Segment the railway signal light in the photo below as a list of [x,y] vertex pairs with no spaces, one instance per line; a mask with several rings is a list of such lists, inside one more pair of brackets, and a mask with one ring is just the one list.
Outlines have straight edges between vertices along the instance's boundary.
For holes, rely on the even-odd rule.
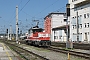
[[22,30],[21,29],[20,34],[22,34]]
[[19,32],[19,27],[18,29],[18,34]]
[[7,35],[8,33],[8,28],[6,31]]

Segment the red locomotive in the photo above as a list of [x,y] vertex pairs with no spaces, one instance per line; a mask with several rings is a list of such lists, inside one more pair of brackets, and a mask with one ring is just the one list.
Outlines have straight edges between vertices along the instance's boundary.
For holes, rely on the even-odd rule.
[[30,31],[30,35],[29,33],[26,40],[27,45],[28,44],[40,46],[50,46],[51,44],[50,38],[50,34],[46,33],[48,32],[43,32],[43,29],[38,27],[39,26],[36,26],[34,27],[29,30]]

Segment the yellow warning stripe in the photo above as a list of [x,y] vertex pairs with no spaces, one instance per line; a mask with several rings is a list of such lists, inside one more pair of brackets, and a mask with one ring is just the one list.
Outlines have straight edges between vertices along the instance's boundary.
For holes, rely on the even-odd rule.
[[[9,53],[6,51],[6,53],[8,56],[9,60],[12,60],[12,58],[11,58]],[[5,50],[6,50],[6,46],[5,48],[4,44],[2,44],[4,49]]]

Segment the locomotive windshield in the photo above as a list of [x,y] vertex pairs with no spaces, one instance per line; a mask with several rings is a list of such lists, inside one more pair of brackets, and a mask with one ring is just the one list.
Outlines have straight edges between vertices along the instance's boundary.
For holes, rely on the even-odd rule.
[[32,33],[38,32],[42,32],[43,30],[43,29],[38,27],[35,27],[31,28],[28,30],[29,34]]
[[32,30],[33,34],[35,32],[42,32],[44,30],[41,28],[33,28]]

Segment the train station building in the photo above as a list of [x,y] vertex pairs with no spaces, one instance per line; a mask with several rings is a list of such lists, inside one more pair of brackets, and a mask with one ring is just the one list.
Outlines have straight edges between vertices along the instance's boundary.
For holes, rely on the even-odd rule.
[[84,42],[89,43],[90,41],[90,0],[69,0],[70,8],[70,13],[71,11],[70,16],[70,39],[73,41],[80,42]]
[[45,23],[44,21],[44,25],[45,31],[46,32],[50,33],[51,39],[51,41],[56,41],[54,42],[60,41],[61,42],[65,42],[67,37],[66,32],[66,26],[69,27],[69,25],[66,25],[66,21],[64,21],[66,14],[66,13],[57,12],[53,12],[49,14],[44,18]]
[[[65,21],[64,20],[66,16],[66,13],[54,12],[51,13],[47,15],[44,19],[45,23],[44,24],[45,31],[51,34],[51,41],[63,41],[61,42],[66,41],[67,41],[67,35],[69,39],[74,42],[83,42],[90,43],[90,0],[68,0],[68,4],[70,4],[70,15],[67,20],[67,22]],[[67,26],[68,28],[68,36],[67,33]],[[68,25],[67,23],[68,21]]]

